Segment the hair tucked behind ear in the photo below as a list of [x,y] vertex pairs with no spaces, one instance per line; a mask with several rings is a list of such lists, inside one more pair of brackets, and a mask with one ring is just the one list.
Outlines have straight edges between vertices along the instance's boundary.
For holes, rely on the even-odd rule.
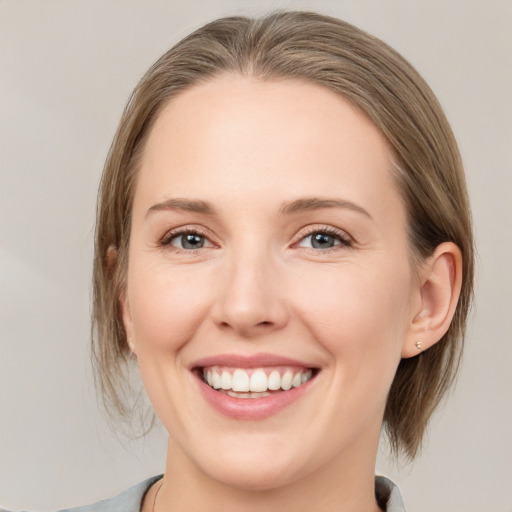
[[[429,418],[453,380],[460,360],[465,325],[472,297],[473,263],[473,243],[470,214],[462,164],[451,129],[435,96],[419,74],[396,52],[384,43],[349,24],[334,18],[306,12],[277,12],[259,19],[233,17],[216,20],[192,33],[161,57],[147,72],[135,89],[123,114],[105,165],[98,200],[94,270],[93,336],[93,357],[97,370],[97,380],[108,410],[127,415],[132,408],[126,406],[125,370],[129,355],[119,308],[119,298],[125,283],[134,183],[142,150],[156,117],[166,103],[186,89],[220,74],[233,73],[256,76],[264,80],[296,78],[324,86],[348,99],[371,119],[387,139],[395,156],[396,180],[407,210],[412,261],[428,257],[441,242],[452,241],[461,249],[463,257],[463,281],[461,295],[452,325],[439,343],[419,356],[401,361],[390,391],[384,419],[386,429],[395,452],[402,450],[411,458],[417,454]],[[109,247],[117,248],[117,260],[113,266],[106,260]]]

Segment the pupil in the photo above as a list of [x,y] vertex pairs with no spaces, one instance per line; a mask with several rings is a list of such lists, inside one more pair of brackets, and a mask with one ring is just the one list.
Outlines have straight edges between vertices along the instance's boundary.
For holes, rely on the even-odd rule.
[[312,240],[312,246],[315,248],[328,248],[333,247],[335,242],[333,237],[329,235],[322,233],[317,233],[313,235]]
[[197,234],[187,234],[182,237],[182,242],[183,248],[188,249],[195,249],[203,247],[204,243],[204,240],[202,236]]

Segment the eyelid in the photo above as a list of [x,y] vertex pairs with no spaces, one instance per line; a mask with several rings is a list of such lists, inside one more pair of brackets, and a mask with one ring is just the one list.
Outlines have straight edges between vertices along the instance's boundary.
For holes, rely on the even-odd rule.
[[[351,248],[355,242],[354,238],[344,230],[328,225],[312,225],[301,229],[294,238],[292,245],[292,247],[296,247],[306,238],[316,233],[325,233],[340,239],[340,244],[334,246],[326,249],[312,249],[316,252],[335,250],[340,247],[345,248]],[[304,249],[309,249],[305,247]]]
[[[321,224],[316,224],[301,228],[295,236],[291,246],[295,247],[306,238],[316,233],[325,233],[340,239],[340,244],[334,246],[326,249],[313,249],[313,251],[318,252],[333,250],[337,248],[351,248],[356,241],[347,231],[335,227],[331,225]],[[190,233],[199,235],[207,239],[214,247],[218,245],[212,233],[207,229],[199,225],[184,225],[170,229],[158,240],[158,247],[167,247],[171,245],[171,241],[178,236]],[[185,252],[193,252],[197,250],[189,249]],[[185,251],[178,248],[175,248],[176,251]],[[308,249],[306,246],[304,249]],[[203,249],[201,248],[196,251]]]
[[[201,236],[207,239],[213,246],[218,245],[211,239],[214,238],[211,232],[203,227],[198,225],[185,225],[173,228],[167,231],[160,239],[158,243],[159,247],[167,247],[171,245],[171,241],[175,238],[181,235],[192,234],[196,234]],[[195,250],[187,250],[187,252],[191,252]],[[179,251],[179,248],[174,248]]]

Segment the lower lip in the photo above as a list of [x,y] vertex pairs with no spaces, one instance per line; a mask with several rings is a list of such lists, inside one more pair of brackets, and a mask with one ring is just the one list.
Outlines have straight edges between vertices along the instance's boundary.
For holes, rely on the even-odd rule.
[[285,391],[279,392],[263,398],[240,398],[232,397],[226,394],[213,389],[198,376],[196,378],[203,395],[212,407],[224,415],[233,419],[252,421],[261,420],[277,414],[282,410],[296,401],[303,396],[305,392],[309,389],[315,377],[307,382],[298,387]]

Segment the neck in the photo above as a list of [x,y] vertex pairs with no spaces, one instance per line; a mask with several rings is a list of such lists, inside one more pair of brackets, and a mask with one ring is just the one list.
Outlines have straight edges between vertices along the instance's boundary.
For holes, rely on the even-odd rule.
[[[338,458],[299,479],[285,483],[279,487],[258,489],[229,485],[214,479],[199,468],[183,453],[177,444],[169,441],[166,470],[162,486],[158,494],[155,512],[183,512],[191,510],[200,510],[204,512],[237,512],[241,510],[248,512],[281,512],[285,510],[303,511],[320,510],[327,512],[343,510],[345,512],[380,512],[375,499],[374,482],[374,473],[377,444],[369,449],[366,445],[363,450],[356,450],[342,458]],[[151,511],[156,486],[147,497],[143,511]]]

